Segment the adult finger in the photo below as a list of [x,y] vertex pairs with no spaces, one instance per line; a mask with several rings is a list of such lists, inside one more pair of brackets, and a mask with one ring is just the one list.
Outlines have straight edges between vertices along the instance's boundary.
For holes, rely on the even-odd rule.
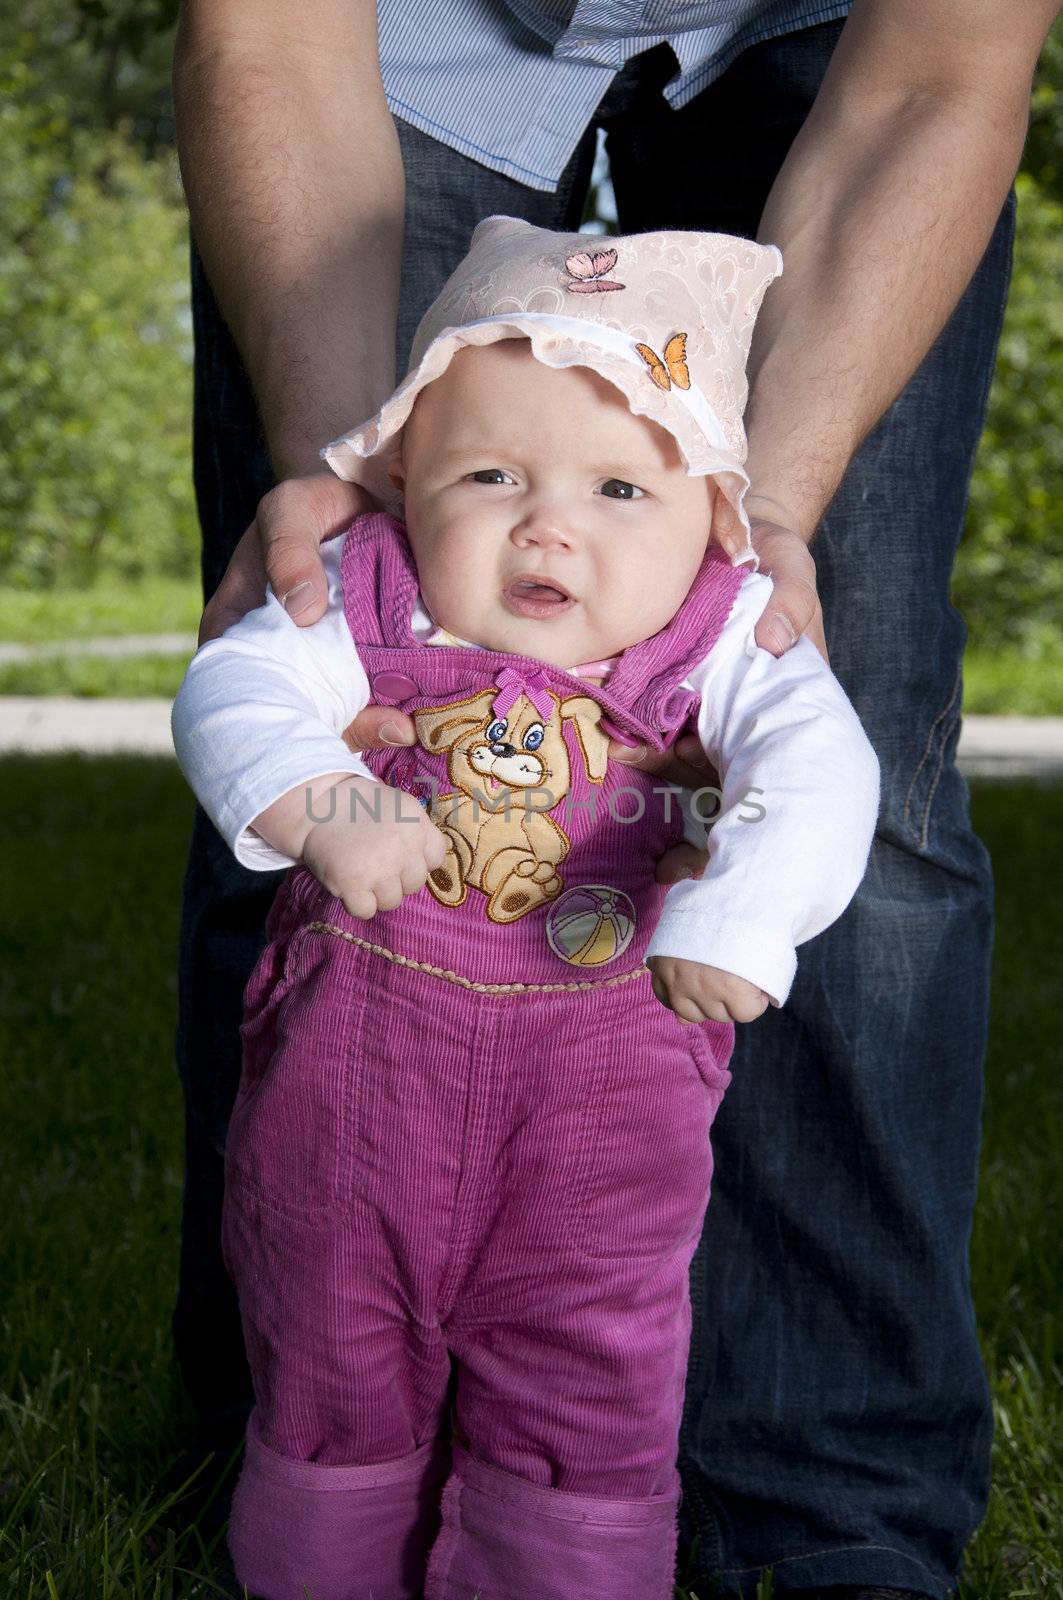
[[205,607],[199,626],[198,643],[220,636],[228,627],[265,602],[266,575],[256,526],[254,522],[240,538],[218,588]]
[[321,541],[339,532],[360,512],[374,509],[374,502],[361,487],[322,473],[285,481],[269,491],[260,502],[255,517],[238,542],[218,588],[205,607],[199,630],[199,644],[218,636],[241,617],[264,603],[267,579],[300,626],[318,620],[327,604],[327,588],[318,548]]
[[341,531],[355,516],[375,508],[375,503],[364,488],[324,472],[284,481],[268,492],[259,504],[256,522],[266,574],[273,591],[299,626],[308,626],[322,617],[327,605],[327,584],[319,550],[320,543]]
[[625,745],[616,740],[609,740],[608,759],[636,767],[648,773],[661,776],[666,782],[694,790],[707,784],[718,786],[718,776],[696,733],[683,734],[668,750],[662,752],[650,751],[644,743],[632,746]]
[[394,707],[367,705],[356,717],[343,734],[344,741],[352,751],[389,747],[408,746],[416,743],[416,732],[413,719]]
[[[757,624],[754,637],[757,644],[777,657],[785,653],[814,623],[819,613],[815,563],[804,538],[796,532],[781,525],[755,519],[752,525],[752,541],[757,554],[761,571],[771,576],[774,588],[767,607]],[[821,620],[817,637],[812,633],[813,641],[825,653]]]

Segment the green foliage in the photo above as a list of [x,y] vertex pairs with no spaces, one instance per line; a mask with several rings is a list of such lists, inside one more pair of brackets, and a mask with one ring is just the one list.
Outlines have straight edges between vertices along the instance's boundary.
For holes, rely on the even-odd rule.
[[1048,36],[1039,61],[1034,81],[1031,105],[1029,134],[1023,160],[1023,170],[1031,175],[1043,189],[1063,203],[1063,28],[1057,25]]
[[189,464],[191,378],[185,219],[173,157],[145,160],[125,130],[81,124],[64,92],[37,69],[27,36],[9,38],[6,29],[0,38],[0,315],[5,382],[0,398],[0,581],[20,587],[89,582],[98,572],[185,574],[194,568],[196,539]]
[[1044,193],[1028,174],[1019,174],[1019,220],[1011,291],[990,400],[989,413],[972,487],[967,536],[961,548],[954,585],[955,601],[968,618],[974,642],[986,649],[1011,641],[1036,656],[1058,637],[1058,620],[1063,610],[1063,543],[1059,533],[1063,510],[1063,432],[1059,429],[1063,390],[1063,207]]
[[[967,529],[955,572],[954,599],[969,621],[972,641],[984,654],[1008,645],[1045,671],[1058,672],[1059,619],[1063,612],[1063,435],[1058,424],[1063,405],[1063,27],[1056,25],[1045,42],[1034,80],[1029,133],[1017,186],[1019,208],[1012,284],[984,434],[973,481]],[[1015,705],[1006,691],[1000,703],[979,709],[1045,709],[1044,705]]]
[[14,51],[32,60],[35,76],[44,95],[61,92],[78,127],[102,129],[124,128],[148,155],[173,144],[174,130],[170,90],[170,65],[178,0],[23,0],[0,9],[0,55]]
[[[171,153],[167,68],[176,0],[25,0],[0,20],[0,352],[6,378],[0,400],[0,583],[31,588],[88,583],[103,575],[193,574],[197,539],[189,467],[190,349],[184,210]],[[1063,602],[1063,554],[1055,525],[1063,493],[1063,199],[1063,30],[1056,28],[1045,46],[1035,82],[1030,137],[1019,182],[1020,210],[1012,291],[954,589],[976,645],[988,651],[1005,642],[1032,657],[1044,656]],[[613,226],[605,184],[598,198],[606,228]]]

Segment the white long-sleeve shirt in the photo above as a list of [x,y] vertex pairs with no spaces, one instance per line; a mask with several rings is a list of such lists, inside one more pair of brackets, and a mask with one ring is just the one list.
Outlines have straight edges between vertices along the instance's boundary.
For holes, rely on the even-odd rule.
[[[762,988],[779,1004],[786,1000],[796,968],[796,947],[829,926],[844,911],[863,875],[878,813],[878,763],[851,704],[813,645],[804,638],[779,659],[756,646],[752,633],[771,593],[771,579],[752,572],[743,582],[726,625],[712,650],[683,683],[701,694],[697,725],[702,744],[719,772],[722,797],[708,840],[709,861],[702,878],[672,884],[645,955],[677,955],[734,973]],[[379,781],[340,735],[371,698],[369,683],[346,621],[340,577],[343,537],[321,546],[330,589],[326,613],[314,626],[298,627],[271,592],[264,604],[197,651],[173,707],[172,728],[177,757],[200,802],[241,863],[252,870],[273,870],[293,864],[252,830],[255,819],[280,796],[328,773],[350,773]],[[419,604],[411,621],[415,635],[426,639],[435,626]]]

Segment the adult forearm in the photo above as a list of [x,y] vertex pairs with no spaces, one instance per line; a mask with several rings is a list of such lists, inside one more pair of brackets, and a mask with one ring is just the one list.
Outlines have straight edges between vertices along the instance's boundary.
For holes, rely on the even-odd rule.
[[398,140],[383,96],[376,53],[375,6],[358,0],[343,8],[311,0],[325,26],[314,26],[304,11],[286,20],[287,6],[246,7],[189,0],[182,13],[174,66],[174,92],[179,154],[195,239],[218,300],[249,371],[278,476],[314,469],[320,446],[374,411],[393,384],[395,324],[401,259],[404,183]]
[[770,195],[759,236],[782,247],[786,270],[765,298],[751,353],[748,421],[752,511],[811,537],[856,450],[921,362],[967,285],[987,245],[1020,158],[1026,123],[1026,98],[1017,94],[1004,101],[918,91],[877,107],[853,102],[814,109]]

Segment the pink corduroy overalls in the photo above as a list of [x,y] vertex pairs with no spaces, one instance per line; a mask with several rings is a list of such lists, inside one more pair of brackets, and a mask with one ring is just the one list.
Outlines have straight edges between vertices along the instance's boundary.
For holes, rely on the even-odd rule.
[[425,800],[448,839],[448,858],[429,886],[366,923],[355,919],[301,867],[291,873],[270,916],[269,943],[246,990],[244,1073],[229,1132],[224,1243],[237,1286],[257,1397],[229,1535],[238,1575],[253,1594],[282,1600],[409,1600],[423,1589],[430,1600],[667,1600],[672,1591],[677,1493],[675,1459],[689,1332],[687,1272],[710,1191],[710,1126],[726,1086],[734,1030],[722,1024],[684,1025],[655,998],[642,957],[666,891],[654,879],[655,861],[683,835],[679,796],[653,777],[603,757],[609,730],[660,749],[687,719],[698,697],[678,685],[717,640],[744,574],[710,551],[679,614],[657,635],[626,650],[602,687],[522,656],[417,642],[409,629],[418,580],[401,522],[375,513],[354,523],[342,564],[346,614],[376,702],[398,705],[417,720],[418,746],[368,753],[375,773]]

